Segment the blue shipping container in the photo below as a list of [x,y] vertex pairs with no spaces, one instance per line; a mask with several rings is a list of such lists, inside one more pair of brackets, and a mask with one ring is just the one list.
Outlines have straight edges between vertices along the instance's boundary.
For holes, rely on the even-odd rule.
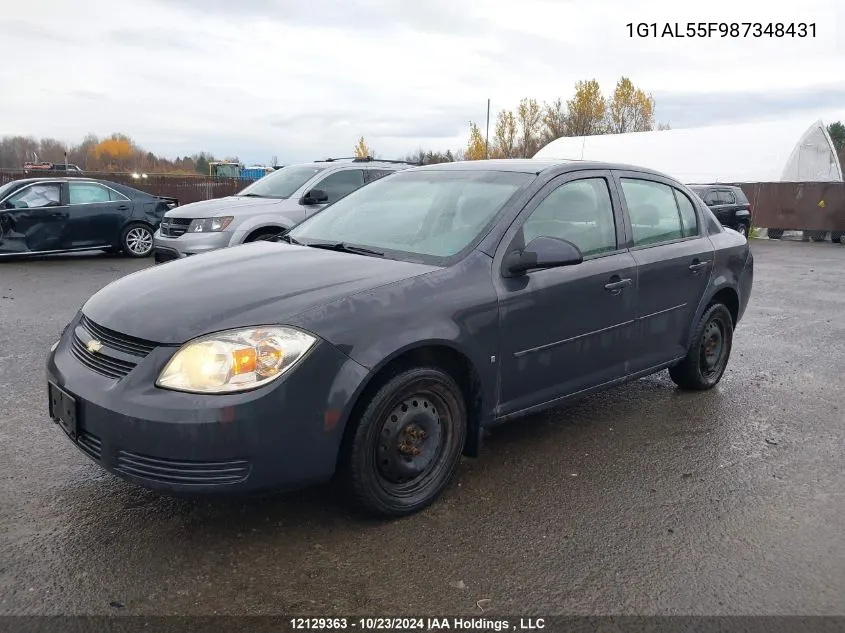
[[245,168],[240,170],[240,178],[246,180],[256,180],[262,178],[267,172],[263,169],[257,168],[249,169]]

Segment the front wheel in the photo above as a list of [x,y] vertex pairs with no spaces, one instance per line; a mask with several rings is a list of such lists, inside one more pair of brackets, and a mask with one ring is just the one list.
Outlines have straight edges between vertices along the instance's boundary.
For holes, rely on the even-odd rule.
[[718,303],[710,306],[702,316],[695,330],[691,345],[685,358],[677,365],[669,369],[670,378],[681,388],[687,390],[706,390],[715,386],[722,378],[730,356],[733,334],[733,322],[730,312],[724,304]]
[[152,252],[153,248],[153,231],[149,226],[141,223],[135,223],[127,226],[123,231],[121,235],[121,248],[124,254],[130,257],[137,258],[141,258],[149,256]]
[[398,517],[414,513],[430,505],[450,482],[460,461],[466,435],[467,419],[466,405],[461,391],[453,378],[439,368],[426,367],[405,370],[389,380],[371,397],[357,423],[342,453],[339,472],[354,504],[372,514],[383,517]]

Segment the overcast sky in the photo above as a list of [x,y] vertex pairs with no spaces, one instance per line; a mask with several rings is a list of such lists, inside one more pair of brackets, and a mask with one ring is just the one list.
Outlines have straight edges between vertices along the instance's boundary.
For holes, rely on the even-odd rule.
[[[282,163],[350,154],[358,136],[364,135],[375,152],[385,158],[403,156],[417,148],[456,149],[465,145],[469,119],[484,124],[488,96],[493,110],[513,108],[524,95],[543,100],[571,96],[576,80],[596,78],[608,94],[622,74],[656,97],[658,119],[677,127],[796,116],[845,119],[845,3],[841,0],[688,2],[652,0],[646,5],[625,0],[144,0],[32,0],[5,3],[0,18],[6,62],[0,65],[0,134],[28,134],[78,142],[88,131],[103,135],[116,131],[127,133],[147,149],[173,157],[202,150],[266,164],[274,154]],[[815,23],[816,38],[630,38],[627,22],[681,22],[752,22]]]

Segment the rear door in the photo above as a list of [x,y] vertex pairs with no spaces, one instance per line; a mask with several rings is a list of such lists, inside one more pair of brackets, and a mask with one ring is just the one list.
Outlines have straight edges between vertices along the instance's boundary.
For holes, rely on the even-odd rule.
[[714,249],[703,227],[703,223],[692,200],[671,181],[658,176],[636,172],[618,171],[615,175],[623,200],[630,250],[638,267],[638,296],[636,314],[636,327],[632,356],[632,373],[643,371],[684,356],[687,351],[687,342],[698,305],[705,291],[713,269]]
[[129,198],[110,188],[95,182],[78,182],[70,181],[68,185],[69,221],[65,239],[65,248],[83,248],[116,245],[118,242],[121,229],[132,215],[133,203]]
[[19,253],[52,251],[61,249],[68,218],[68,209],[62,181],[33,183],[20,188],[0,202],[0,253]]

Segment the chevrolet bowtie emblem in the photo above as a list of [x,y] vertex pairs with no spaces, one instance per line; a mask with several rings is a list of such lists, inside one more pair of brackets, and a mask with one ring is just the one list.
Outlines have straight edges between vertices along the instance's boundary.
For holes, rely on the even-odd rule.
[[100,341],[91,339],[86,345],[88,352],[93,354],[97,352],[102,348],[102,344]]

